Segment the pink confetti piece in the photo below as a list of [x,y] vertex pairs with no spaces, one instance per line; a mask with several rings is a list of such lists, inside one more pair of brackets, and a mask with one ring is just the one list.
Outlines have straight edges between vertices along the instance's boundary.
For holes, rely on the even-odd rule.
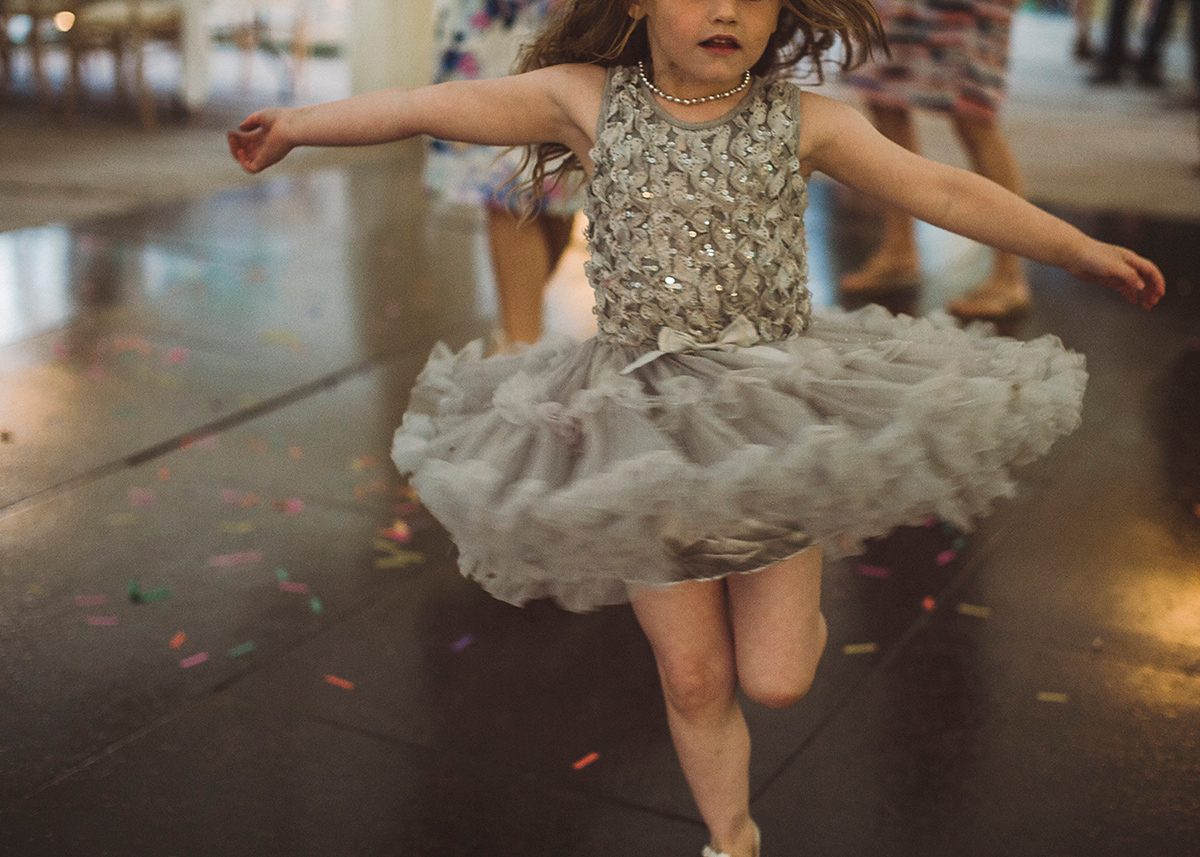
[[91,596],[78,596],[75,600],[76,606],[82,607],[97,606],[106,603],[106,595],[93,595]]
[[231,504],[237,504],[240,498],[240,493],[231,489],[222,489],[221,493],[221,497],[224,503]]
[[175,365],[181,363],[187,359],[190,352],[186,347],[178,347],[169,351],[165,356],[165,360],[168,364]]
[[474,639],[472,635],[465,635],[457,640],[451,645],[451,649],[456,652],[460,652],[473,643]]
[[89,616],[86,621],[89,626],[115,626],[119,624],[119,618],[115,616]]
[[152,504],[154,500],[154,493],[153,489],[141,487],[130,487],[127,492],[127,500],[130,505],[136,507],[143,508]]
[[291,593],[309,594],[309,588],[308,584],[295,582],[279,581],[278,586],[280,591]]
[[171,649],[178,649],[187,641],[187,633],[180,631],[173,636],[169,644]]
[[926,517],[924,522],[924,526],[928,528],[934,528],[937,524],[937,520],[933,515]]
[[86,373],[89,378],[94,379],[98,379],[104,376],[104,370],[102,366],[98,364],[92,364],[87,368]]
[[402,520],[397,520],[392,527],[380,530],[380,534],[383,538],[402,543],[410,541],[413,533],[407,523]]
[[166,467],[160,467],[157,472],[157,475],[160,481],[170,481],[170,469]]
[[599,754],[595,752],[591,752],[574,762],[572,766],[574,770],[578,771],[594,763],[600,758]]
[[938,554],[936,561],[938,565],[947,565],[955,559],[957,555],[955,551],[948,549]]
[[891,573],[889,568],[866,564],[859,565],[859,573],[864,576],[876,578],[888,578]]
[[355,686],[353,682],[334,675],[328,674],[324,676],[325,681],[330,684],[347,690],[353,690]]
[[300,460],[303,456],[303,451],[301,447],[297,445],[288,446],[288,455],[294,460]]
[[206,652],[201,652],[187,658],[181,660],[179,663],[181,669],[187,669],[209,660],[209,654]]
[[304,501],[298,498],[290,498],[275,502],[275,508],[279,511],[288,516],[296,515],[303,512],[306,509]]
[[221,555],[217,555],[210,558],[208,564],[209,567],[230,567],[245,564],[253,563],[261,561],[263,557],[262,551],[245,552]]

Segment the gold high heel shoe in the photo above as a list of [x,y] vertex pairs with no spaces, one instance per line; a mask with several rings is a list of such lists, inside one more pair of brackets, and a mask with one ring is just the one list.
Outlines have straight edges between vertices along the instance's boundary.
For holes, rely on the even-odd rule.
[[[755,840],[754,857],[760,857],[761,851],[761,833],[757,825],[752,822],[754,828]],[[703,850],[701,857],[731,857],[727,853],[715,851],[710,845],[706,845]]]

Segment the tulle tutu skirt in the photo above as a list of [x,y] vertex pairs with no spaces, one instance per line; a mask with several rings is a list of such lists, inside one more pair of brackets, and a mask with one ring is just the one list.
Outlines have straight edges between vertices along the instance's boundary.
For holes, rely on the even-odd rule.
[[1046,453],[1054,440],[1078,427],[1086,376],[1083,359],[1050,335],[1028,342],[990,335],[983,327],[960,328],[946,316],[915,320],[872,306],[855,312],[818,308],[808,331],[798,338],[753,347],[667,354],[622,375],[646,350],[600,341],[547,340],[517,355],[484,357],[481,341],[456,353],[439,344],[419,377],[393,447],[394,462],[458,546],[460,570],[495,596],[514,605],[546,596],[577,612],[628,600],[628,583],[656,586],[759,569],[816,544],[832,559],[862,551],[864,540],[936,516],[963,529],[1016,486],[1010,469]]

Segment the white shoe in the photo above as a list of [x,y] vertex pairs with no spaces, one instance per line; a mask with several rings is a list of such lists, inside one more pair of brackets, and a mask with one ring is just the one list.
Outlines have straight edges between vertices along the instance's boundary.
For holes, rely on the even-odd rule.
[[[731,857],[727,853],[715,851],[710,845],[706,845],[702,851],[701,857]],[[754,857],[760,857],[761,851],[761,834],[758,826],[754,823],[755,842]]]

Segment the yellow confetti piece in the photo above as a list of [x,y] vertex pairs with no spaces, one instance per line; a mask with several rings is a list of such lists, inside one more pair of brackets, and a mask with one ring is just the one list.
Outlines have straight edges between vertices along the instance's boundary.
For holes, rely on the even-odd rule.
[[112,514],[107,517],[107,522],[110,527],[118,527],[129,526],[136,522],[137,517],[135,513],[129,512],[124,513],[118,513]]
[[399,549],[392,541],[377,537],[372,541],[375,549],[387,555],[375,558],[375,567],[380,569],[387,568],[401,568],[411,564],[422,562],[424,558],[423,554]]
[[963,615],[984,619],[989,617],[992,609],[989,607],[964,603],[959,603],[956,607],[957,612]]
[[230,534],[247,534],[253,532],[257,526],[256,522],[252,521],[221,521],[219,527],[221,531]]
[[878,647],[876,643],[871,642],[867,643],[850,644],[843,647],[843,653],[847,655],[856,655],[873,653],[877,651]]
[[1039,702],[1052,703],[1067,703],[1069,699],[1067,693],[1058,692],[1042,691],[1037,693],[1037,699]]
[[155,380],[158,385],[165,389],[177,389],[181,386],[178,378],[172,374],[165,372],[161,372],[156,374]]

